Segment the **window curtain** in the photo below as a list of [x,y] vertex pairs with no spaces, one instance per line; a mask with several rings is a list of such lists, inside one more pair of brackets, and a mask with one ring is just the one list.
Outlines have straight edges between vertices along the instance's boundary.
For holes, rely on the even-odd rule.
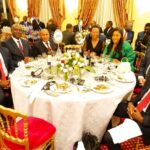
[[7,0],[8,6],[10,10],[12,17],[13,19],[16,15],[17,17],[16,10],[16,0]]
[[[36,17],[39,17],[40,11],[41,0],[28,0],[28,17],[34,17],[32,16]],[[11,1],[12,0],[10,0],[10,1]]]
[[97,8],[98,2],[98,0],[81,0],[81,8],[79,16],[80,17],[78,18],[83,20],[83,26],[86,27],[87,27],[89,22],[93,19],[95,12]]
[[127,10],[126,9],[128,16],[128,20],[133,21],[133,13],[135,4],[134,6],[135,2],[135,0],[127,0],[127,2],[126,6]]
[[60,28],[62,23],[65,18],[65,5],[64,0],[49,0],[50,8],[51,8],[52,18],[58,27]]
[[97,24],[98,24],[103,28],[101,29],[105,29],[106,23],[107,21],[111,20],[113,23],[113,27],[117,26],[116,25],[115,19],[114,16],[113,8],[113,4],[112,0],[99,0],[97,8],[93,19],[95,20]]
[[127,0],[113,0],[113,7],[114,13],[116,24],[117,26],[122,28],[123,26],[124,28],[125,24],[128,20],[128,16],[126,8],[127,4]]
[[47,27],[47,24],[48,20],[52,18],[52,15],[50,7],[49,2],[48,0],[42,0],[41,3],[40,10],[41,10],[39,15],[39,19],[44,22]]

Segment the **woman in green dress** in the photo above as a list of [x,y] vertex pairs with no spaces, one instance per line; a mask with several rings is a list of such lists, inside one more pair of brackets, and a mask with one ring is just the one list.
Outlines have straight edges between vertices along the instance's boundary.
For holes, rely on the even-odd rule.
[[123,41],[123,34],[121,30],[117,28],[114,28],[113,32],[112,32],[110,44],[108,44],[105,48],[103,52],[103,57],[106,57],[104,56],[109,55],[111,61],[116,60],[116,59],[120,61],[121,61],[123,57],[127,58],[128,62],[130,63],[131,69],[133,72],[134,70],[134,64],[135,56],[136,56],[134,51],[133,50],[131,46],[127,41]]

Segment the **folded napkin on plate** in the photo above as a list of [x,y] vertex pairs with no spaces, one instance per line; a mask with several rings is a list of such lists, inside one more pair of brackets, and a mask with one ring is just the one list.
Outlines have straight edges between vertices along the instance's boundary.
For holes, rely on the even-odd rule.
[[34,85],[31,87],[27,95],[28,99],[29,97],[29,102],[32,104],[38,94],[46,83],[48,81],[42,80],[39,81]]

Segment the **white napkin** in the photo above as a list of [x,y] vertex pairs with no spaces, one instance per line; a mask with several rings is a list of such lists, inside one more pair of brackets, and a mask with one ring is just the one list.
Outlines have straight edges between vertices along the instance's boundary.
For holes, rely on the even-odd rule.
[[81,141],[77,143],[79,144],[78,145],[77,150],[85,150],[85,148],[82,141]]
[[39,81],[34,85],[31,87],[27,95],[28,99],[29,97],[29,102],[32,104],[38,94],[46,83],[48,81],[42,80]]
[[142,135],[142,133],[137,123],[134,121],[130,119],[125,119],[125,120],[121,125],[117,126],[116,127],[109,130],[108,130],[112,137],[114,144],[119,143],[121,143],[129,139]]

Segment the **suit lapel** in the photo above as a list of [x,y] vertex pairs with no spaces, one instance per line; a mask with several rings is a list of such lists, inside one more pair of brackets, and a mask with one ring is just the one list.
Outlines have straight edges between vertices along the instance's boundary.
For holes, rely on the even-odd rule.
[[43,43],[44,42],[40,41],[40,45],[41,45],[42,52],[44,52],[48,53],[48,49],[47,48]]
[[19,55],[23,57],[23,56],[19,48],[13,39],[11,37],[10,41],[13,47],[13,50]]

